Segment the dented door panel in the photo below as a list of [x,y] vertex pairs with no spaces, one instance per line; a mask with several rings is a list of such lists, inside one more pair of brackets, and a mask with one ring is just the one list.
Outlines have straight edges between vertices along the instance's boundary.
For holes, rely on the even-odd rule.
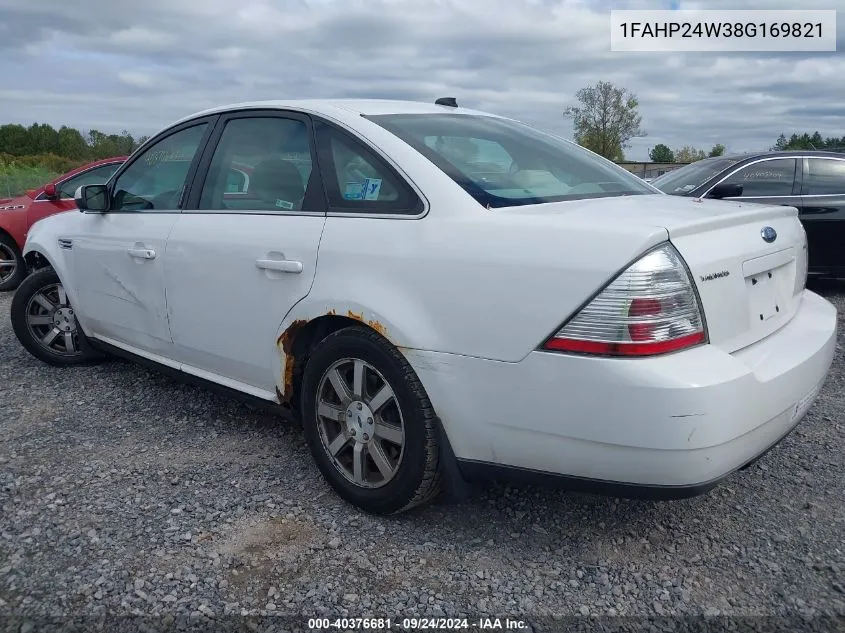
[[167,322],[164,286],[164,254],[167,237],[178,217],[178,213],[109,213],[105,214],[83,214],[77,226],[81,228],[72,237],[71,251],[75,266],[75,283],[80,299],[79,305],[93,336],[117,340],[138,349],[158,354],[170,353],[171,339]]

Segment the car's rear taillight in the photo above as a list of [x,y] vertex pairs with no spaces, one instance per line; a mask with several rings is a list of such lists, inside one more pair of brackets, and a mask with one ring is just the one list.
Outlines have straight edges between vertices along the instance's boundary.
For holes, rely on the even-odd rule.
[[666,243],[648,252],[620,274],[549,339],[543,345],[544,350],[611,356],[648,356],[681,350],[706,342],[707,336],[700,304],[686,268],[679,254],[671,244]]

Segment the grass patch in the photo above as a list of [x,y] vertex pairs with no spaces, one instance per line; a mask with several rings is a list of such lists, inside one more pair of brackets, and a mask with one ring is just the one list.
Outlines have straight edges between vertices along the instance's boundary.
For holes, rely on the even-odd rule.
[[30,166],[0,163],[0,197],[13,197],[21,195],[27,190],[39,187],[56,178],[59,173],[40,166]]

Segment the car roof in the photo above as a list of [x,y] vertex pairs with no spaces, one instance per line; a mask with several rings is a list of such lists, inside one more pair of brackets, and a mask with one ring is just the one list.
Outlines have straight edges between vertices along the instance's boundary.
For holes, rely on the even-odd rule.
[[506,118],[486,112],[460,107],[443,106],[421,101],[381,99],[295,99],[293,100],[276,100],[254,101],[223,105],[197,112],[182,118],[171,125],[176,125],[200,117],[228,111],[251,109],[288,109],[332,117],[341,113],[361,115],[408,114],[445,113],[492,116],[499,118]]
[[729,155],[717,157],[709,157],[703,160],[733,159],[731,160],[740,161],[750,159],[770,157],[782,157],[784,158],[806,156],[833,157],[845,159],[845,153],[841,153],[818,150],[770,150],[772,151],[755,152]]

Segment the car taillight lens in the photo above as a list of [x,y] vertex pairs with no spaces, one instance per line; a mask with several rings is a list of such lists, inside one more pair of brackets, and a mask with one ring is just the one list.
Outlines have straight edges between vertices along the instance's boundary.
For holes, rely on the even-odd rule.
[[706,342],[706,333],[700,305],[687,270],[680,256],[671,244],[665,243],[647,253],[621,273],[543,345],[545,350],[612,356],[648,356],[680,350]]

